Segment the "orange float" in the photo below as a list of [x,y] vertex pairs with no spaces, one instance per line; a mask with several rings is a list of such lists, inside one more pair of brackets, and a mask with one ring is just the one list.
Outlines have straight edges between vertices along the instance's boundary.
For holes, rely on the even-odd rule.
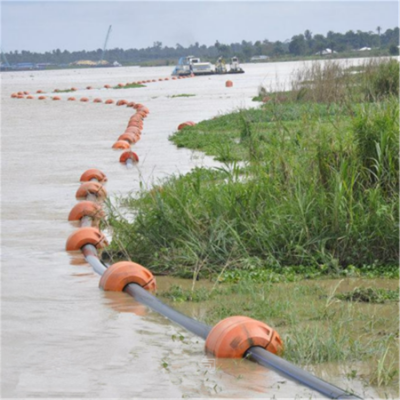
[[105,87],[103,88],[110,89],[111,87],[111,86],[107,84],[103,86]]
[[106,182],[107,180],[107,178],[105,174],[101,171],[97,169],[93,168],[87,170],[81,175],[80,180],[80,182],[88,182],[92,180],[93,179],[95,179],[100,182]]
[[227,317],[214,326],[207,337],[205,345],[206,351],[218,358],[243,358],[248,349],[254,346],[258,346],[278,355],[283,352],[283,344],[281,339],[277,332],[266,324],[248,317],[242,316]]
[[31,95],[29,95],[25,98],[29,99],[33,99],[35,98]]
[[94,88],[91,86],[87,86],[86,88],[87,90],[91,90]]
[[54,92],[57,93],[61,91],[59,89],[55,89]]
[[46,96],[39,96],[38,99],[41,100],[42,100],[46,99]]
[[25,96],[23,95],[17,95],[17,98],[20,99],[25,98]]
[[99,283],[99,287],[106,291],[123,291],[128,284],[137,284],[145,289],[149,291],[156,291],[156,283],[153,274],[147,269],[136,263],[127,261],[123,261],[114,264],[107,269],[102,276]]
[[79,100],[82,102],[87,102],[90,100],[88,98],[84,97]]
[[102,99],[98,98],[96,98],[92,101],[95,103],[101,103],[102,101]]
[[110,99],[109,99],[105,101],[105,104],[113,104],[114,102],[114,100]]
[[17,98],[18,94],[16,93],[12,93],[11,96],[11,98]]
[[73,91],[77,91],[78,89],[74,87],[73,87],[69,90]]
[[123,88],[121,87],[125,87],[125,84],[121,83],[120,84],[119,82],[118,87]]
[[229,80],[227,82],[226,80],[225,86],[228,87],[232,87],[233,86],[233,82]]
[[142,134],[141,133],[141,131],[139,127],[133,126],[128,126],[125,131],[124,133],[130,133],[138,135]]
[[124,133],[118,137],[118,141],[126,141],[131,144],[135,143],[138,141],[138,137],[136,134],[130,133]]
[[85,182],[81,184],[76,193],[76,197],[77,199],[86,198],[87,195],[90,194],[96,195],[98,199],[103,199],[107,197],[107,193],[104,187],[98,182]]
[[182,123],[178,126],[178,130],[180,130],[184,128],[185,127],[189,126],[193,126],[196,124],[192,121],[187,121],[183,123]]
[[139,162],[139,158],[137,154],[135,152],[131,151],[125,151],[120,157],[120,163],[124,163],[129,159],[130,159],[134,162]]
[[84,246],[88,244],[92,244],[97,248],[102,248],[108,245],[108,243],[103,233],[96,228],[90,227],[84,227],[78,229],[69,236],[66,243],[66,251],[76,251],[80,250]]
[[37,90],[36,93],[39,94],[43,93],[43,91],[41,90]]
[[112,148],[118,150],[125,150],[130,148],[130,145],[128,141],[124,140],[119,140],[113,144]]
[[23,94],[28,95],[29,95],[29,92],[28,91],[24,91]]
[[76,98],[74,97],[70,97],[66,100],[69,101],[76,101]]
[[118,100],[116,104],[118,106],[120,106],[128,104],[128,101],[126,100]]
[[102,209],[98,204],[91,201],[81,201],[73,207],[68,216],[68,221],[78,221],[84,217],[87,216],[94,218],[100,218],[104,217],[104,213]]
[[58,101],[62,99],[58,96],[55,96],[51,99],[54,101]]

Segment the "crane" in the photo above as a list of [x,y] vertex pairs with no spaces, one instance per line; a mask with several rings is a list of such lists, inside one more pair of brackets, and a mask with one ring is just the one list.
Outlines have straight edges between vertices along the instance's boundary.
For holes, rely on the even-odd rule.
[[0,48],[0,52],[5,64],[7,68],[10,68],[10,65],[2,48],[1,50]]
[[99,64],[103,64],[102,63],[104,59],[105,54],[107,46],[107,45],[112,28],[112,25],[110,25],[105,39],[104,46],[102,52],[101,58],[99,62]]

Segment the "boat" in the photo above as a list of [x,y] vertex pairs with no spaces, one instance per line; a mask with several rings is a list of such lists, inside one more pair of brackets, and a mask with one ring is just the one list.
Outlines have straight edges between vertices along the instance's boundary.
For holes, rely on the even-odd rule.
[[174,76],[187,76],[192,74],[196,75],[208,75],[216,73],[212,64],[208,62],[201,62],[200,58],[197,58],[193,56],[188,56],[186,57],[181,57],[179,60],[177,65],[174,70],[172,74]]
[[240,73],[244,73],[244,70],[240,67],[238,58],[236,57],[232,57],[231,60],[230,68],[228,73],[233,74]]
[[240,67],[238,58],[233,56],[228,70],[223,57],[219,57],[215,67],[211,63],[207,62],[201,62],[200,58],[197,58],[193,56],[188,56],[186,57],[181,57],[178,62],[172,73],[172,76],[185,76],[194,75],[198,76],[203,75],[226,74],[233,74],[244,73],[244,70]]

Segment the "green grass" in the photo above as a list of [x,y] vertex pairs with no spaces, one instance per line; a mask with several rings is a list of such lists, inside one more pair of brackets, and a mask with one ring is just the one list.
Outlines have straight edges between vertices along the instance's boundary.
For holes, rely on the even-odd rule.
[[172,95],[168,97],[173,98],[189,97],[193,97],[197,95],[195,94],[178,94],[176,95]]
[[377,103],[333,105],[319,103],[270,103],[258,110],[241,111],[184,128],[170,138],[180,146],[201,150],[226,163],[225,167],[214,169],[197,169],[185,176],[172,177],[150,192],[141,192],[138,197],[125,199],[123,204],[137,216],[133,224],[111,211],[109,220],[114,230],[114,250],[118,251],[117,240],[133,258],[157,272],[189,276],[240,270],[252,267],[260,269],[274,268],[277,273],[290,266],[326,267],[327,271],[344,269],[351,265],[360,268],[367,265],[381,268],[398,263],[398,117],[398,102],[395,97]]
[[118,86],[118,85],[113,87],[113,89],[126,89],[139,88],[146,87],[146,85],[138,84],[128,84],[130,85],[126,85],[122,87]]
[[349,292],[343,293],[336,297],[343,300],[359,302],[374,303],[380,304],[391,301],[399,302],[399,290],[381,289],[376,289],[369,287],[362,288],[358,287],[353,290]]
[[[193,290],[174,285],[159,293],[160,297],[175,308],[183,312],[196,315],[197,310],[201,309],[200,318],[211,326],[227,316],[244,315],[263,321],[275,329],[281,336],[285,344],[284,358],[298,365],[315,365],[327,363],[339,363],[353,372],[353,376],[362,379],[367,384],[377,386],[391,386],[395,391],[398,380],[398,340],[399,328],[398,303],[364,304],[339,300],[341,295],[345,295],[347,286],[357,284],[364,289],[369,288],[375,292],[390,292],[383,286],[396,287],[396,281],[381,281],[375,283],[370,281],[334,280],[286,283],[273,284],[269,282],[263,283],[243,279],[237,283],[217,285],[212,288],[203,286],[200,281]],[[359,370],[360,362],[369,366],[367,372]],[[396,292],[398,301],[398,289],[391,291]]]

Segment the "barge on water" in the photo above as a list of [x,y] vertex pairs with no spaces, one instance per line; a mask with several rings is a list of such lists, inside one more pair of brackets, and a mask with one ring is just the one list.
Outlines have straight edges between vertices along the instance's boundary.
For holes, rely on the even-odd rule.
[[184,76],[193,75],[198,76],[203,75],[226,74],[231,74],[244,73],[244,70],[240,67],[239,62],[237,57],[233,57],[231,60],[231,64],[227,67],[222,57],[219,58],[216,66],[215,66],[209,62],[201,62],[200,58],[192,56],[187,56],[179,59],[178,63],[172,72],[172,76]]

